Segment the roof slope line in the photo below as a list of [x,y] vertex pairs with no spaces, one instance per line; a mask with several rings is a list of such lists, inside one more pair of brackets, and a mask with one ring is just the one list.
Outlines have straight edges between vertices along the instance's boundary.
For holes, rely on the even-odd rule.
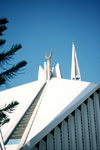
[[18,145],[17,149],[15,150],[19,150],[22,146],[23,148],[23,144],[24,145],[26,141],[30,131],[33,123],[37,114],[41,103],[44,95],[47,88],[48,83],[47,82],[44,86],[43,90],[39,99],[33,113],[32,114],[32,115],[25,130],[20,142]]
[[[10,144],[9,145],[12,143],[11,140],[17,140],[15,139],[20,140],[22,136],[29,121],[33,112],[34,112],[34,107],[36,106],[38,99],[40,96],[43,89],[44,89],[45,83],[44,83],[37,93],[36,95],[28,106],[22,114],[21,116],[18,116],[18,120],[17,118],[15,123],[14,121],[14,123],[10,130],[9,131],[8,135],[6,136],[4,141],[6,145]],[[16,122],[16,126],[15,124]]]

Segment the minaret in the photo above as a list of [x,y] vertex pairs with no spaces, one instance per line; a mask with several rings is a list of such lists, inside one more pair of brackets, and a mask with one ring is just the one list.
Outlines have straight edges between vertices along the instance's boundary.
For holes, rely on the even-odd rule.
[[51,63],[52,51],[51,52],[49,56],[48,58],[46,54],[45,53],[45,57],[47,61],[47,80],[49,81],[51,77],[52,71],[51,67]]
[[81,80],[81,77],[79,67],[76,53],[75,48],[74,42],[73,40],[72,47],[72,59],[71,72],[71,80]]

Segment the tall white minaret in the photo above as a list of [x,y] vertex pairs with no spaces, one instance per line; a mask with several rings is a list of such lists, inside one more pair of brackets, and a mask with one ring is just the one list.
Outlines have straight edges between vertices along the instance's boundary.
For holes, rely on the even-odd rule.
[[71,80],[81,80],[81,77],[79,67],[76,53],[75,48],[74,42],[73,40],[72,47],[72,59],[71,72]]

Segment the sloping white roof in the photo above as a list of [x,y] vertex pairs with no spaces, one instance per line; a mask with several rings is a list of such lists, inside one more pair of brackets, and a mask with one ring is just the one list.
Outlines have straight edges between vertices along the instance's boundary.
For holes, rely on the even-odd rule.
[[38,111],[32,126],[25,145],[25,148],[29,149],[33,146],[47,134],[62,120],[68,115],[85,100],[99,87],[100,87],[100,85],[89,83],[90,82],[74,81],[70,80],[53,78],[48,83],[45,93]]
[[14,100],[15,102],[15,100],[19,102],[19,104],[13,113],[9,114],[10,120],[10,122],[2,126],[2,133],[4,137],[4,141],[5,140],[7,136],[15,125],[23,115],[26,110],[37,94],[40,90],[41,88],[44,84],[44,83],[41,79],[41,81],[37,81],[26,84],[19,86],[0,92],[0,107],[4,106],[5,104],[9,104],[10,102]]
[[[98,84],[94,84],[87,82],[77,81],[64,79],[52,78],[46,85],[44,94],[42,96],[41,103],[30,131],[25,144],[24,147],[27,150],[31,148],[37,143],[47,134],[59,123],[74,110],[87,98],[100,87],[100,85]],[[0,99],[2,99],[2,101],[0,101],[0,106],[5,104],[5,102],[8,103],[13,100],[17,100],[20,103],[14,113],[11,114],[11,119],[9,123],[4,125],[2,128],[2,132],[5,139],[6,136],[12,128],[18,121],[22,116],[30,104],[33,100],[44,84],[44,82],[42,81],[36,81],[24,85],[0,92]]]

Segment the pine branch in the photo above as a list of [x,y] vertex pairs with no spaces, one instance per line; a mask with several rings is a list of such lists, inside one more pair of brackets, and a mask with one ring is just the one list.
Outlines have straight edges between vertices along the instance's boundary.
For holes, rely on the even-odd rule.
[[3,117],[0,121],[0,127],[6,123],[8,123],[10,120],[10,118],[8,117],[4,118]]
[[4,107],[5,108],[0,109],[0,126],[4,124],[9,122],[10,120],[7,114],[5,113],[9,112],[7,113],[12,113],[15,109],[16,107],[19,103],[16,101],[12,101],[11,103]]
[[16,101],[12,101],[11,103],[6,106],[2,109],[0,111],[1,112],[5,111],[10,113],[15,110],[15,108],[19,103]]
[[[28,63],[26,61],[22,61],[18,63],[19,64],[14,65],[9,69],[7,70],[4,68],[2,69],[6,70],[6,71],[1,72],[0,75],[0,85],[5,84],[7,80],[8,82],[10,78],[11,80],[21,69],[22,68]],[[1,109],[0,110],[0,126],[1,126],[6,123],[10,121],[10,119],[7,114],[8,113],[12,113],[15,109],[15,108],[19,103],[16,101],[14,101],[12,102],[6,106],[6,105]],[[22,47],[21,44],[16,45],[18,44],[14,45],[13,45],[9,51],[0,53],[0,65],[2,68],[3,63],[6,63],[4,62],[8,63],[8,61],[12,58],[16,51],[17,52]],[[8,24],[8,20],[6,18],[2,18],[1,20],[0,18],[0,36],[4,35],[3,34],[2,32],[6,30],[7,29],[6,24],[7,22]],[[0,46],[4,44],[6,41],[7,40],[1,39],[0,40]]]
[[8,28],[4,25],[0,26],[0,36],[4,34],[1,33],[7,29]]
[[5,61],[7,63],[13,56],[15,53],[16,52],[22,48],[21,44],[15,44],[17,45],[13,45],[10,50],[4,53],[3,51],[0,55],[0,62],[1,66]]
[[7,80],[12,79],[15,75],[16,77],[16,73],[19,71],[21,71],[19,70],[27,64],[27,62],[26,61],[22,61],[20,62],[16,65],[13,65],[12,68],[11,68],[4,72],[0,74],[1,78]]
[[4,125],[4,124],[9,122],[10,120],[10,118],[5,118],[1,121],[0,122],[0,126]]
[[2,25],[8,23],[8,22],[7,18],[3,18],[1,19],[0,20],[0,25]]
[[0,85],[4,84],[6,81],[0,73]]
[[6,40],[1,39],[0,42],[0,46],[4,44],[5,44]]
[[1,126],[6,123],[9,122],[10,119],[9,118],[4,112],[0,110],[0,126]]
[[3,34],[2,32],[6,30],[7,29],[6,24],[7,22],[8,24],[8,22],[7,18],[3,18],[1,19],[0,20],[0,36],[4,35]]
[[1,111],[3,110],[0,110],[0,120],[1,122],[2,118],[6,118],[6,114]]
[[10,48],[12,49],[5,53],[6,54],[6,56],[10,56],[15,54],[15,52],[22,48],[22,45],[20,44],[15,44],[17,45],[14,45]]

